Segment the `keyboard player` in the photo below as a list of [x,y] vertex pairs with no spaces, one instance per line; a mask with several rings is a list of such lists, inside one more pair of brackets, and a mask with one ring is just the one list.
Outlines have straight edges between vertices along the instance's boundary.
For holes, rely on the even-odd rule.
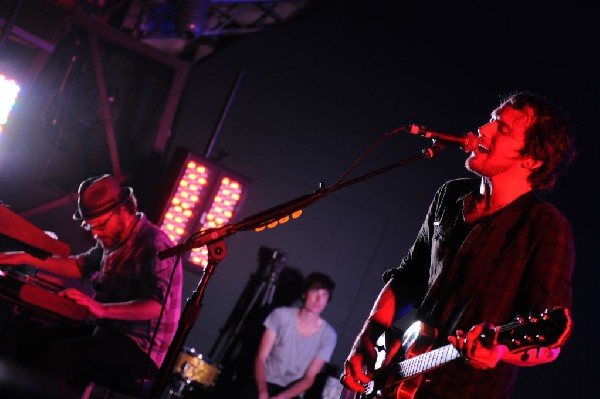
[[0,265],[28,265],[58,275],[87,282],[95,289],[95,298],[75,288],[67,289],[60,294],[85,307],[96,320],[93,334],[82,327],[41,327],[20,335],[17,358],[30,366],[54,373],[63,382],[64,398],[80,397],[89,381],[118,391],[142,379],[152,379],[158,371],[176,331],[181,312],[182,266],[175,258],[159,260],[157,254],[173,245],[169,238],[140,211],[132,188],[123,186],[110,174],[85,179],[79,186],[77,206],[73,219],[93,235],[97,243],[86,252],[67,256],[36,257],[24,251],[0,253]]

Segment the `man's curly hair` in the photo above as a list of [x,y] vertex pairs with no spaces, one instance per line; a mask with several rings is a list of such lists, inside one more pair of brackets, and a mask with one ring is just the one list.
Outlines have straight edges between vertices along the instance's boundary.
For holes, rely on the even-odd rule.
[[520,154],[529,156],[536,160],[541,161],[541,165],[530,174],[529,180],[534,190],[545,192],[551,191],[559,175],[564,174],[576,156],[575,140],[573,128],[567,114],[560,108],[543,96],[525,91],[511,93],[503,99],[497,110],[507,105],[517,110],[522,110],[529,108],[533,113],[532,122],[525,133],[524,146]]

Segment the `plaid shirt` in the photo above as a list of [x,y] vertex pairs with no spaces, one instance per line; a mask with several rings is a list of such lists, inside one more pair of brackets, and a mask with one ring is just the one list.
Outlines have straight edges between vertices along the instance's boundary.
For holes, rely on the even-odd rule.
[[[457,179],[446,183],[437,192],[415,242],[398,268],[384,272],[384,279],[396,278],[407,289],[400,295],[406,295],[416,304],[420,304],[418,314],[426,318],[426,323],[439,329],[437,346],[448,344],[446,336],[452,331],[444,331],[444,327],[452,326],[455,312],[461,307],[460,291],[467,277],[477,268],[486,268],[454,328],[468,331],[475,323],[490,322],[497,326],[513,321],[516,315],[525,316],[556,306],[572,309],[571,278],[575,260],[574,238],[571,226],[563,215],[552,205],[539,199],[532,193],[525,194],[503,209],[508,209],[519,202],[528,200],[531,205],[507,232],[504,243],[488,265],[476,263],[477,256],[501,218],[502,211],[473,225],[467,225],[462,217],[463,201],[467,194],[478,191],[480,179]],[[518,367],[502,362],[491,370],[477,370],[461,361],[454,361],[424,375],[423,384],[417,391],[415,398],[461,398],[509,398],[514,385]]]
[[[176,331],[181,313],[182,291],[182,269],[180,261],[173,272],[175,258],[158,259],[157,253],[173,245],[169,238],[140,212],[138,222],[126,242],[119,248],[111,252],[105,251],[99,243],[88,251],[78,256],[83,271],[82,275],[89,281],[96,292],[96,300],[104,303],[129,301],[139,299],[153,299],[166,305],[152,348],[151,359],[160,367]],[[148,351],[158,320],[135,321],[104,319],[97,320],[99,330],[119,331],[131,337],[144,351]]]

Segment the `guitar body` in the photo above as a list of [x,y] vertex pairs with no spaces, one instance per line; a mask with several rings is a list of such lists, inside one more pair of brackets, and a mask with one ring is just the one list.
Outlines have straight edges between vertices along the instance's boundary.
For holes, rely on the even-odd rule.
[[[437,331],[433,328],[417,320],[408,328],[403,336],[401,348],[395,356],[391,359],[385,359],[380,370],[395,366],[399,362],[415,357],[428,352],[431,348],[437,335]],[[379,393],[381,399],[413,399],[423,379],[423,374],[421,374],[401,380],[397,380],[397,378],[389,378],[395,374],[387,372],[381,375],[386,375],[386,379],[382,381],[377,381],[378,377],[375,377],[375,384],[380,386]]]
[[416,321],[408,328],[402,337],[401,346],[394,350],[390,350],[394,345],[399,337],[389,336],[385,337],[386,356],[378,360],[375,373],[374,380],[369,386],[366,393],[362,394],[348,389],[344,387],[339,399],[413,399],[419,387],[423,377],[422,374],[401,380],[398,379],[396,374],[392,369],[394,368],[404,360],[409,359],[427,352],[432,348],[436,335],[436,330],[420,321]]

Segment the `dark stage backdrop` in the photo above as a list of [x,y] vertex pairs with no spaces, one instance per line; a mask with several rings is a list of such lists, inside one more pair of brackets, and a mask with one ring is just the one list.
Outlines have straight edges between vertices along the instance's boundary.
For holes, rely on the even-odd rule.
[[[592,38],[597,29],[590,6],[580,2],[558,5],[542,2],[480,2],[454,3],[338,0],[326,2],[318,10],[293,23],[245,36],[194,66],[180,105],[165,158],[177,147],[185,147],[201,155],[213,136],[234,81],[242,70],[244,74],[215,143],[223,155],[221,163],[253,181],[239,218],[243,218],[317,189],[321,181],[328,188],[350,169],[363,153],[397,126],[413,123],[458,134],[475,130],[485,122],[503,95],[514,90],[531,90],[551,97],[568,111],[577,127],[579,156],[572,170],[549,197],[574,224],[578,257],[574,279],[574,333],[557,362],[524,370],[515,399],[581,397],[595,388],[590,369],[598,353],[594,344],[595,288],[599,275],[592,258],[596,217],[592,195],[598,135],[594,126],[597,110],[597,45]],[[316,269],[331,275],[337,284],[333,300],[323,315],[338,331],[338,344],[332,358],[334,373],[339,372],[350,347],[382,285],[381,273],[399,262],[413,240],[436,188],[449,178],[468,176],[463,167],[466,154],[450,146],[432,159],[422,159],[335,192],[307,208],[299,219],[265,232],[240,232],[226,239],[227,255],[210,278],[199,316],[185,344],[208,355],[258,265],[257,256],[260,247],[278,248],[287,254],[289,267],[305,275]],[[416,155],[429,143],[421,138],[398,134],[381,141],[347,177],[352,178]],[[89,244],[88,238],[70,220],[75,204],[69,204],[32,219],[39,227],[55,231],[77,251]],[[187,271],[185,285],[187,297],[195,290],[201,276]],[[37,192],[10,193],[10,199],[31,201]],[[4,191],[15,177],[1,171]],[[152,184],[160,185],[160,176],[147,176]],[[141,200],[150,205],[153,192]],[[400,325],[412,322],[407,317]]]

